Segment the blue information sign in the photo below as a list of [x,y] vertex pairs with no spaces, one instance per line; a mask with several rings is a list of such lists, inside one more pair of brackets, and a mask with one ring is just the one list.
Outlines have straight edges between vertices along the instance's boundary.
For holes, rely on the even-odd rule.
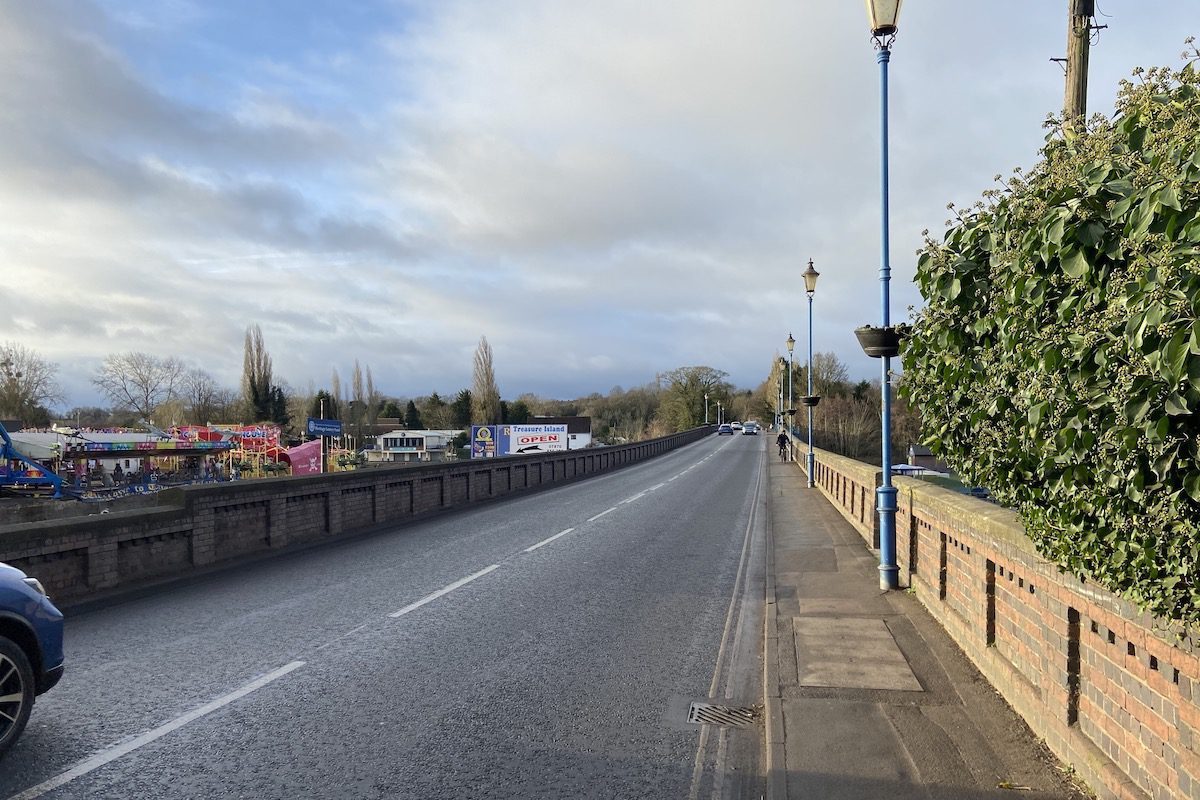
[[328,420],[324,419],[308,418],[307,423],[307,432],[311,435],[318,436],[340,436],[342,433],[342,424],[340,420]]

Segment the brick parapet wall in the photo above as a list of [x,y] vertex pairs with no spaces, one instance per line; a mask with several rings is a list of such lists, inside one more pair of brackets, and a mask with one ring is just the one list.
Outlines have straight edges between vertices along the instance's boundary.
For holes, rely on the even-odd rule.
[[[909,586],[989,680],[1059,757],[1071,765],[1100,797],[1133,800],[1200,797],[1200,659],[1195,634],[1181,637],[1179,627],[1140,613],[1135,606],[1100,587],[1065,574],[1037,554],[1014,511],[914,479],[898,477],[897,549],[902,584]],[[871,544],[878,528],[862,518],[862,495],[873,497],[881,475],[878,468],[818,450],[813,482]]]
[[705,427],[657,439],[620,446],[523,456],[355,471],[312,476],[274,478],[192,486],[160,492],[160,507],[0,526],[0,559],[38,577],[56,600],[68,604],[186,574],[196,570],[365,531],[378,526],[398,524],[592,476],[633,464],[698,440],[713,430]]

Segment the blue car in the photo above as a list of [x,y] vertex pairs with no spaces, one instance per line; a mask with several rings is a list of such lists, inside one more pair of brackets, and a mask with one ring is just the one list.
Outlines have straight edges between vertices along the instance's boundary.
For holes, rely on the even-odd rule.
[[20,735],[28,721],[35,697],[52,688],[61,678],[64,667],[63,644],[63,615],[50,600],[40,582],[15,568],[0,562],[0,758]]

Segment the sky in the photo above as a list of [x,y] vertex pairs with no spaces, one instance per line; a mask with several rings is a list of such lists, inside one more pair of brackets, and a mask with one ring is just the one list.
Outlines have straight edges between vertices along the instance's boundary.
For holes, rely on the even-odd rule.
[[[853,328],[880,320],[879,75],[862,2],[844,0],[0,0],[0,342],[18,342],[57,365],[64,407],[106,404],[90,382],[106,355],[130,350],[181,358],[231,388],[239,386],[246,326],[260,324],[277,376],[299,391],[327,387],[334,368],[347,380],[357,359],[389,396],[452,394],[471,384],[473,353],[486,335],[502,394],[570,398],[643,385],[676,366],[706,365],[725,371],[737,387],[756,388],[793,333],[798,361],[808,350],[808,313],[801,275],[810,258],[821,275],[813,303],[813,348],[838,354],[855,379],[877,377],[880,366],[857,348]],[[911,280],[922,231],[944,232],[948,203],[970,205],[1001,175],[1036,162],[1046,116],[1061,109],[1066,35],[1067,0],[911,0],[904,4],[890,66],[892,321],[903,321],[922,301]],[[1118,82],[1138,66],[1179,65],[1185,37],[1200,32],[1200,0],[1096,0],[1101,30],[1091,52],[1088,111],[1111,113]]]

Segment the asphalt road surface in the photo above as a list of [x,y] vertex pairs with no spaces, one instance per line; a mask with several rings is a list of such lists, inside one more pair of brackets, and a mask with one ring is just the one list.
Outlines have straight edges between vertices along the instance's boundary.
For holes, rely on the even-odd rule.
[[423,523],[238,567],[122,601],[67,614],[67,672],[60,686],[39,699],[23,738],[0,764],[0,798],[289,798],[759,798],[762,720],[742,728],[688,723],[688,709],[695,700],[741,708],[761,704],[762,563],[765,497],[763,437],[713,437],[609,475]]

